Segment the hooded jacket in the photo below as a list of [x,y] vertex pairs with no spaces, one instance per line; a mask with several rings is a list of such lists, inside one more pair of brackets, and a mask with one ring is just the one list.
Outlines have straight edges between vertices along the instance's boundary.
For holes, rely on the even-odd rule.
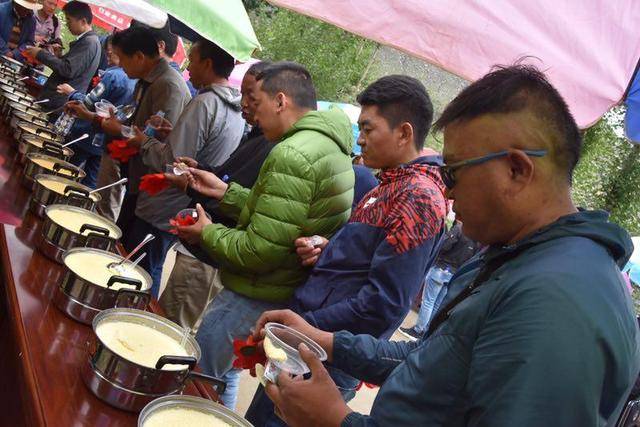
[[[194,158],[205,167],[213,168],[225,162],[238,146],[244,132],[245,122],[241,115],[240,92],[235,88],[219,85],[212,85],[201,90],[198,96],[192,99],[183,111],[165,142],[161,142],[154,138],[147,138],[141,146],[140,154],[144,165],[148,167],[148,173],[158,173],[165,172],[165,165],[173,163],[176,157],[183,156]],[[178,189],[171,187],[154,196],[141,192],[138,197],[135,215],[161,230],[168,231],[170,228],[169,219],[173,218],[179,211],[189,206],[190,198]]]
[[309,271],[302,267],[295,251],[294,240],[301,236],[320,235],[330,238],[349,218],[353,196],[354,175],[349,155],[352,148],[351,126],[348,117],[338,109],[323,112],[309,111],[288,130],[264,162],[256,182],[250,190],[232,182],[219,205],[224,214],[237,221],[236,229],[213,223],[205,227],[201,236],[201,245],[220,266],[222,283],[226,288],[250,298],[266,301],[285,302],[291,297],[296,287],[305,281]]
[[419,342],[385,342],[369,336],[338,332],[334,338],[334,364],[357,378],[382,385],[368,417],[354,412],[344,419],[342,426],[426,425],[433,426],[614,426],[640,368],[640,345],[637,324],[630,296],[619,273],[634,248],[626,231],[609,222],[605,212],[583,211],[562,218],[515,244],[504,247],[492,247],[460,268],[450,282],[449,301],[471,284],[484,266],[498,259],[506,259],[465,299],[449,311],[449,317]]
[[442,163],[438,157],[421,157],[408,164],[382,171],[379,176],[380,184],[364,196],[355,209],[349,221],[331,240],[323,252],[306,283],[295,291],[292,307],[317,328],[327,331],[347,330],[353,333],[365,333],[388,339],[404,319],[437,252],[440,239],[444,232],[447,207],[443,184],[436,166]]

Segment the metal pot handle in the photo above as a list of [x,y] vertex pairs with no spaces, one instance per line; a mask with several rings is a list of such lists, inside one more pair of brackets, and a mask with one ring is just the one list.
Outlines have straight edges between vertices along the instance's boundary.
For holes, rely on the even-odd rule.
[[133,286],[139,291],[142,287],[142,282],[139,280],[117,275],[112,275],[108,281],[106,285],[108,289],[116,283],[120,283],[128,285]]
[[197,363],[197,359],[193,356],[178,356],[166,355],[160,357],[155,365],[155,369],[162,369],[165,365],[170,364],[183,365],[187,365],[189,370],[193,370]]
[[63,191],[64,196],[68,196],[67,192],[68,193],[73,193],[81,195],[88,199],[89,195],[89,191],[86,190],[81,188],[75,187],[71,185],[67,185]]
[[198,380],[207,382],[211,384],[219,396],[225,392],[227,386],[225,382],[217,378],[198,372],[191,370],[188,375],[187,378],[191,380]]
[[[104,236],[107,237],[109,236],[109,230],[105,229],[105,228],[97,226],[90,224],[84,224],[80,227],[79,234],[81,234],[82,235],[84,231],[89,230],[96,233]],[[89,234],[93,234],[95,233],[91,233]]]
[[[108,247],[112,240],[109,236],[93,232],[86,235],[86,239],[84,247],[97,248],[103,248]],[[103,242],[107,246],[94,245],[90,244],[94,241]]]
[[[141,291],[123,288],[118,290],[118,291],[114,308],[124,307],[127,308],[132,308],[136,309],[145,310],[150,302],[151,296],[150,294]],[[127,304],[131,300],[134,302],[131,304]],[[128,297],[132,297],[131,299]]]
[[41,152],[44,154],[53,155],[54,157],[63,155],[63,151],[61,148],[53,146],[47,146],[43,145]]
[[66,170],[70,172],[71,172],[73,177],[77,177],[79,175],[79,171],[75,169],[71,168],[60,163],[56,162],[53,166],[53,170],[54,172],[58,172],[61,170]]

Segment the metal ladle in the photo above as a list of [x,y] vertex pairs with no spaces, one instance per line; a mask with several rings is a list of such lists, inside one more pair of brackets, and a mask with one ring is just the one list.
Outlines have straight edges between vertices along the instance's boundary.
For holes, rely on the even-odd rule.
[[118,262],[113,262],[107,265],[108,269],[117,274],[122,275],[126,271],[122,265],[134,256],[142,247],[155,238],[154,234],[147,234],[143,241],[136,246],[125,258]]

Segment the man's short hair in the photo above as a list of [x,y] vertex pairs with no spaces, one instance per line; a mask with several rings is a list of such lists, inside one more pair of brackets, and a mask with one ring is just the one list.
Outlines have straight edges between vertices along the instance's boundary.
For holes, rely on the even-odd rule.
[[112,40],[112,46],[120,49],[125,54],[132,57],[136,52],[140,52],[144,55],[149,57],[156,58],[159,54],[157,42],[151,30],[147,28],[135,27],[114,34]]
[[235,59],[228,53],[214,43],[204,39],[200,39],[196,43],[201,60],[211,59],[212,67],[216,75],[226,78],[229,77],[235,66]]
[[551,84],[543,73],[534,66],[519,64],[507,67],[498,67],[463,90],[446,108],[434,126],[438,130],[442,130],[447,126],[455,122],[468,121],[486,114],[507,114],[528,110],[538,119],[541,125],[537,130],[544,133],[552,144],[552,147],[532,147],[548,149],[553,163],[565,173],[569,183],[571,183],[574,169],[579,160],[582,143],[582,138],[577,125],[566,103],[560,94]]
[[62,10],[65,14],[74,18],[78,20],[85,19],[88,25],[92,23],[93,15],[91,9],[89,5],[80,1],[71,1],[64,6]]
[[357,97],[358,103],[363,106],[377,106],[381,115],[385,118],[391,128],[395,128],[402,123],[406,122],[410,123],[414,131],[414,143],[417,150],[422,150],[433,119],[433,106],[429,96],[423,84],[416,79],[405,75],[390,75],[381,78],[371,84],[361,93]]
[[245,74],[250,75],[255,77],[267,68],[272,65],[271,61],[264,60],[266,61],[261,61],[253,63],[248,69]]
[[317,104],[316,91],[310,74],[306,68],[298,63],[285,61],[281,61],[274,63],[267,67],[255,77],[257,81],[262,81],[262,90],[272,96],[280,92],[290,97],[299,108],[304,108],[313,110],[317,110]]
[[154,28],[136,20],[132,20],[129,28],[145,28],[151,31],[157,43],[161,41],[164,43],[165,47],[164,51],[166,55],[170,58],[174,56],[177,50],[178,44],[178,36],[171,32],[170,24],[168,20],[163,28]]

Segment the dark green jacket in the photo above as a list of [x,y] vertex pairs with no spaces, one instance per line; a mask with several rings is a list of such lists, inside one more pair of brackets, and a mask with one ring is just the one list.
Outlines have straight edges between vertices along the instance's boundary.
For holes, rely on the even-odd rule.
[[482,256],[461,267],[450,282],[452,298],[472,282],[485,262],[512,251],[525,250],[499,268],[465,300],[452,310],[449,318],[428,337],[415,343],[382,342],[365,335],[355,336],[345,332],[337,333],[334,340],[334,365],[355,377],[382,385],[369,416],[350,414],[342,426],[434,426],[539,427],[614,426],[640,368],[638,327],[630,296],[619,271],[632,253],[632,244],[626,231],[608,221],[604,212],[579,212],[565,217],[512,246],[491,248]]
[[232,182],[220,204],[220,209],[228,216],[238,221],[237,228],[228,228],[219,224],[208,225],[202,232],[202,246],[221,267],[221,279],[225,287],[248,297],[265,301],[284,302],[291,297],[296,287],[306,280],[309,270],[302,267],[295,251],[294,242],[298,237],[317,234],[330,238],[349,218],[353,197],[354,175],[349,155],[352,148],[351,126],[348,117],[339,109],[322,112],[312,111],[303,116],[283,137],[266,159],[254,186],[249,190]]

